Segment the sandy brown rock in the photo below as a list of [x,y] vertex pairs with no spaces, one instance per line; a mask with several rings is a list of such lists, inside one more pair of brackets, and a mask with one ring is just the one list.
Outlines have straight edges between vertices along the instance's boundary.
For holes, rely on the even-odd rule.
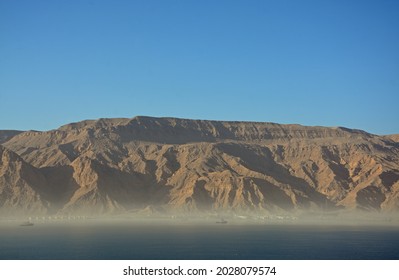
[[398,142],[399,144],[399,134],[394,134],[390,135],[387,135],[385,136],[386,138],[395,142]]
[[94,214],[119,213],[126,211],[145,211],[150,212],[154,209],[192,211],[217,211],[221,210],[277,212],[340,209],[358,209],[378,211],[397,211],[399,204],[399,146],[392,138],[374,135],[363,131],[344,128],[310,127],[269,123],[208,121],[167,118],[138,117],[131,119],[105,119],[85,121],[63,126],[55,130],[44,132],[24,132],[16,135],[3,144],[6,148],[15,152],[44,178],[45,196],[53,211],[64,213],[78,212]]
[[23,132],[24,131],[10,130],[0,130],[0,144],[1,144],[8,141],[9,140],[13,137]]
[[25,214],[36,213],[44,214],[48,212],[49,203],[44,199],[45,195],[44,193],[46,186],[46,181],[43,175],[34,167],[25,162],[16,154],[4,148],[0,144],[0,214],[10,216]]

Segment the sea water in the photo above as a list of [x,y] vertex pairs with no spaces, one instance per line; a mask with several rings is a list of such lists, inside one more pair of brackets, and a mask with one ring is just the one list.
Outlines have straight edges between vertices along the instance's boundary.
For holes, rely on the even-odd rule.
[[286,259],[297,260],[331,260],[370,259],[374,260],[387,259],[395,260],[399,259],[399,227],[386,226],[316,225],[226,224],[217,224],[213,222],[195,223],[150,223],[114,222],[108,223],[83,221],[79,223],[64,223],[36,224],[32,226],[24,227],[12,222],[0,223],[0,259],[14,260],[19,259],[34,260],[38,259],[51,260],[66,260],[71,259],[86,260],[115,259],[150,260],[209,259],[224,260],[271,259],[282,260]]

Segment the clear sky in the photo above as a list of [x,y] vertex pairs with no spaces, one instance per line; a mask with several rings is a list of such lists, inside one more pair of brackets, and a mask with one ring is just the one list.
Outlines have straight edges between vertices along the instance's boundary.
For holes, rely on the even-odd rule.
[[225,0],[145,0],[141,1],[61,0],[42,1],[0,0],[0,129],[47,130],[75,121],[105,117],[164,116],[199,119],[260,121],[357,128],[378,134],[399,133],[399,1],[395,0],[313,0],[261,0]]

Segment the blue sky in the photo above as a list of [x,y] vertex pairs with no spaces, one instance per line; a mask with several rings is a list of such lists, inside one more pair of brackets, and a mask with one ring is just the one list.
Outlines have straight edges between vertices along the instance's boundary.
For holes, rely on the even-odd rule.
[[361,1],[293,0],[233,1],[150,0],[136,1],[72,1],[28,1],[0,0],[0,129],[49,130],[70,122],[104,117],[165,116],[200,119],[260,121],[309,125],[342,126],[361,129],[378,134],[399,133],[399,1],[390,0]]

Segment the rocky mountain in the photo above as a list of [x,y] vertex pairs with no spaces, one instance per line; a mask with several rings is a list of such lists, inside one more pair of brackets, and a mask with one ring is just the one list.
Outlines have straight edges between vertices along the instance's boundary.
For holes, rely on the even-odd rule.
[[16,134],[2,144],[0,170],[0,214],[25,211],[52,214],[84,213],[92,215],[114,213],[150,211],[221,211],[277,213],[297,211],[319,211],[339,209],[357,209],[377,211],[397,211],[399,207],[399,143],[392,138],[374,135],[363,131],[344,128],[311,127],[270,123],[209,121],[168,118],[136,117],[132,119],[104,119],[84,121],[63,126],[58,129],[44,132],[29,131]]
[[27,163],[16,154],[0,146],[0,199],[1,213],[6,215],[26,213],[30,212],[41,213],[46,213],[48,208],[48,203],[43,199],[42,195],[44,193],[47,182],[39,170]]
[[12,130],[0,130],[0,144],[5,142],[9,140],[16,135],[20,133],[22,133],[22,131]]
[[399,142],[399,134],[394,134],[385,136],[387,138],[395,142]]

